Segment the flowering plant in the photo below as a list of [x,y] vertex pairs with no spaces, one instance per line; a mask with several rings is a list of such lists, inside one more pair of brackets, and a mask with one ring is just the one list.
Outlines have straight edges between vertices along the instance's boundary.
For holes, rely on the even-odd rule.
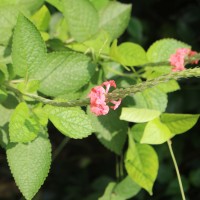
[[[1,147],[5,149],[8,163],[16,184],[24,197],[28,200],[33,199],[47,177],[53,161],[57,155],[57,151],[52,150],[47,127],[49,120],[64,137],[64,145],[71,139],[81,139],[95,135],[97,139],[105,148],[110,150],[120,158],[120,162],[116,161],[117,169],[115,181],[108,181],[104,192],[98,196],[99,200],[122,200],[134,197],[142,188],[153,196],[153,186],[158,174],[159,166],[158,156],[153,146],[167,143],[174,163],[181,191],[182,199],[185,199],[180,174],[172,148],[171,142],[172,138],[189,130],[198,122],[199,114],[166,113],[169,93],[180,90],[179,83],[180,79],[200,76],[200,70],[197,65],[200,58],[200,54],[191,50],[189,45],[171,38],[158,40],[145,51],[143,47],[133,42],[124,42],[118,45],[117,39],[122,35],[128,25],[131,13],[131,5],[109,0],[102,1],[82,0],[73,1],[69,0],[47,0],[47,6],[42,0],[34,1],[18,1],[14,3],[4,0],[7,10],[5,14],[9,22],[5,22],[5,34],[0,35],[3,51],[0,62],[0,109],[1,117],[0,121]],[[54,8],[57,12],[51,15],[48,7]],[[62,142],[59,153],[64,146]],[[192,67],[187,67],[187,64],[192,64]]]

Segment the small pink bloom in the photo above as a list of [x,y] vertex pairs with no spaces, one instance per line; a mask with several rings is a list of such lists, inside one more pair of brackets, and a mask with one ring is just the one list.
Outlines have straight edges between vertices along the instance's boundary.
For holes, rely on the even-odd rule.
[[[184,61],[184,59],[188,56],[192,56],[196,54],[196,52],[194,51],[192,51],[188,48],[180,48],[176,50],[176,53],[171,55],[169,59],[171,65],[175,67],[172,68],[172,71],[180,71],[185,70]],[[196,64],[199,62],[197,61],[192,62]]]
[[[109,107],[106,103],[106,96],[104,95],[108,94],[109,90],[111,86],[116,88],[116,84],[114,80],[110,80],[110,81],[103,82],[101,86],[97,86],[91,89],[91,90],[88,96],[90,97],[90,108],[91,112],[98,116],[101,115],[106,115],[109,111]],[[110,100],[111,103],[115,105],[114,106],[110,106],[110,108],[114,109],[114,110],[118,108],[121,103],[121,99],[117,100],[119,101]],[[106,88],[105,90],[103,86],[106,86]]]
[[117,100],[119,101],[113,101],[115,100],[110,101],[113,105],[114,103],[114,106],[110,106],[110,108],[113,108],[111,109],[116,110],[119,106],[121,103],[122,99]]
[[[193,56],[197,54],[197,52],[195,51],[190,51],[189,56]],[[193,64],[198,64],[198,61],[200,60],[196,60],[191,63]]]
[[106,86],[106,94],[107,94],[111,86],[115,87],[116,89],[116,84],[114,80],[109,80],[111,81],[107,81],[103,83],[102,82],[102,86]]

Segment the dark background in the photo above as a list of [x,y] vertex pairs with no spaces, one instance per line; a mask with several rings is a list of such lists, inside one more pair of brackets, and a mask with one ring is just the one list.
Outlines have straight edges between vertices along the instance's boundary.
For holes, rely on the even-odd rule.
[[[101,145],[94,136],[94,134],[86,139],[80,140],[69,140],[63,149],[54,160],[48,177],[35,199],[50,200],[96,200],[99,195],[102,195],[107,184],[111,180],[116,180],[115,171],[116,162],[119,158]],[[159,0],[133,0],[131,1],[120,1],[124,3],[132,3],[133,7],[132,12],[132,18],[127,30],[120,39],[120,42],[127,41],[135,42],[140,44],[146,49],[155,41],[162,38],[171,37],[186,42],[192,46],[193,50],[200,51],[200,0],[175,0],[171,1]],[[187,198],[187,200],[196,200],[200,199],[200,122],[187,133],[175,137],[172,141],[173,146],[182,177]],[[176,176],[172,161],[166,144],[154,146],[159,156],[160,170],[154,188],[154,194],[151,198],[143,189],[137,196],[132,199],[137,200],[177,200],[181,199]],[[181,89],[182,90],[169,94],[169,101],[167,111],[177,113],[200,113],[200,80],[194,78],[180,81]],[[0,200],[8,200],[23,199],[15,184],[8,167],[4,150],[0,148]],[[52,143],[54,155],[64,138],[50,123],[49,125],[50,138]]]

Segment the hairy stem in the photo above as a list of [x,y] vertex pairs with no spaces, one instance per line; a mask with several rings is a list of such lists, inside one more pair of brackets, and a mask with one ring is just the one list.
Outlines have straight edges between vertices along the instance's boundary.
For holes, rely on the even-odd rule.
[[[182,78],[199,77],[200,77],[200,68],[196,67],[198,68],[183,70],[185,71],[176,72],[172,72],[170,73],[151,80],[145,81],[141,83],[124,88],[116,89],[110,93],[108,93],[106,97],[108,101],[111,100],[116,100],[120,98],[123,98],[131,94],[132,94],[143,91],[144,90],[152,87],[161,83],[167,82],[170,80],[178,80]],[[82,99],[69,101],[60,101],[48,99],[37,95],[28,93],[24,93],[19,90],[10,84],[5,84],[5,87],[9,90],[15,93],[16,95],[21,96],[26,96],[31,98],[44,104],[48,104],[53,106],[62,107],[67,107],[84,106],[89,105],[90,101],[89,98]]]
[[169,139],[167,142],[171,156],[173,161],[176,172],[179,185],[181,194],[182,196],[182,200],[186,200],[186,198],[184,192],[183,185],[182,183],[180,174],[179,169],[177,164],[176,159],[173,152],[172,145],[172,143]]

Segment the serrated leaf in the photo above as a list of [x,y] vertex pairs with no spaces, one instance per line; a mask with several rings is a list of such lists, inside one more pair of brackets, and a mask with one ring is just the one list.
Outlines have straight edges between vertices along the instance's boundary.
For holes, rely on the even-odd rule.
[[48,138],[47,139],[46,133],[41,133],[35,140],[26,144],[21,143],[15,144],[10,144],[7,148],[7,158],[11,171],[16,183],[23,195],[27,200],[31,200],[38,191],[45,180],[49,172],[51,161],[51,145]]
[[140,108],[145,108],[150,109],[157,110],[161,112],[164,112],[167,106],[168,99],[167,98],[167,94],[162,91],[158,88],[156,87],[152,87],[154,88],[149,88],[141,92],[139,92],[134,95],[134,99],[136,103],[135,106],[135,107]]
[[48,9],[44,4],[31,18],[34,23],[39,30],[42,31],[46,31],[48,27],[50,21],[50,17],[51,17],[50,13]]
[[134,43],[129,42],[125,42],[118,46],[114,54],[113,54],[111,50],[111,56],[113,59],[117,61],[123,65],[128,66],[138,66],[143,64],[147,62],[146,53],[144,49],[139,45]]
[[44,61],[43,63],[37,71],[34,76],[37,79],[41,80],[39,90],[43,93],[50,96],[56,96],[71,92],[74,92],[78,90],[83,86],[88,83],[93,74],[95,70],[95,66],[91,62],[90,58],[82,54],[70,51],[66,51],[68,52],[62,52],[50,53]]
[[89,38],[97,32],[98,28],[99,20],[97,11],[93,6],[88,0],[78,0],[74,1],[68,0],[63,0],[63,12],[68,24],[69,28],[69,30],[73,38],[80,42],[84,41]]
[[[130,198],[134,196],[139,192],[141,188],[128,176],[127,176],[115,186],[114,190],[114,194],[117,196],[121,197],[121,200],[129,199]],[[113,200],[115,200],[114,197]]]
[[27,105],[25,104],[27,103],[21,102],[16,108],[12,114],[9,125],[9,133],[10,141],[13,142],[29,142],[35,139],[37,136],[40,130],[40,127],[38,122],[33,115],[32,116]]
[[173,137],[173,135],[171,131],[169,129],[165,124],[161,122],[159,118],[157,118],[147,123],[147,125],[146,125],[142,136],[141,137],[140,141],[141,143],[152,144],[161,144],[165,142],[171,138]]
[[116,1],[110,1],[100,12],[100,29],[103,29],[108,32],[111,37],[113,40],[119,37],[125,30],[128,25],[131,13],[131,4],[123,4]]
[[181,48],[190,48],[190,46],[184,43],[174,39],[168,38],[166,39],[162,39],[157,41],[150,46],[147,52],[147,57],[150,62],[155,62],[168,61],[170,57],[171,54],[175,53],[176,49]]
[[130,135],[129,136],[129,146],[126,154],[125,161],[125,167],[127,171],[129,176],[140,186],[149,192],[150,195],[152,195],[152,188],[158,172],[158,158],[156,153],[153,148],[149,145],[143,144],[139,144],[135,143]]
[[78,107],[69,108],[57,107],[50,106],[46,106],[46,108],[45,108],[48,113],[48,116],[50,120],[59,131],[65,135],[71,138],[79,139],[84,138],[92,134],[93,129],[89,118],[85,113],[85,112]]
[[88,110],[89,115],[91,119],[93,128],[96,133],[98,139],[102,144],[115,153],[120,155],[122,152],[123,147],[126,140],[128,128],[128,123],[124,121],[119,120],[119,118],[120,110],[112,111],[111,109],[108,114],[104,116],[101,116],[97,117],[89,112]]
[[160,115],[161,113],[160,111],[151,109],[146,109],[130,107],[128,108],[122,108],[122,113],[121,111],[120,119],[123,120],[131,122],[140,123],[147,122],[153,119],[154,119]]
[[39,32],[33,24],[25,17],[21,14],[20,14],[18,18],[16,26],[14,32],[12,48],[12,52],[13,68],[16,74],[23,77],[26,76],[30,77],[31,76],[39,69],[43,60],[45,59],[46,55],[46,48],[44,43]]
[[160,118],[161,118],[161,122],[165,124],[173,134],[180,134],[185,132],[192,128],[196,123],[199,118],[200,115],[198,114],[194,115],[190,114],[179,114],[169,113],[166,113],[162,114]]

